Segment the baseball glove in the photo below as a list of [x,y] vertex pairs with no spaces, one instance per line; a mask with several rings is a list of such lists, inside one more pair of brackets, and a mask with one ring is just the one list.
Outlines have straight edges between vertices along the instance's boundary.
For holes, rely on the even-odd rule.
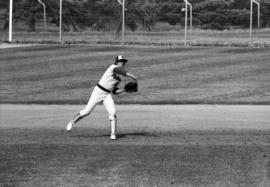
[[125,84],[124,88],[125,92],[130,93],[137,92],[138,90],[138,83],[136,82],[129,82]]

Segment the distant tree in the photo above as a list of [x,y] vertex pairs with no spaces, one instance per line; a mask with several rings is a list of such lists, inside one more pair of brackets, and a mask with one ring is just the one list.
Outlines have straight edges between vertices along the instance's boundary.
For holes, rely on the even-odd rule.
[[127,1],[126,8],[127,8],[126,15],[126,26],[132,30],[130,31],[134,31],[138,28],[139,24],[138,25],[139,16],[137,15],[136,4],[135,5],[134,1]]
[[229,25],[230,27],[229,18],[229,13],[230,15],[229,6],[229,2],[226,0],[222,0],[218,1],[214,0],[207,0],[207,1],[200,3],[195,4],[194,9],[194,18],[196,18],[201,25],[202,29],[209,29],[222,30],[228,28]]
[[230,8],[233,9],[241,9],[239,10],[244,9],[248,9],[250,5],[250,0],[232,0],[230,4]]
[[229,16],[228,14],[229,22],[231,25],[232,26],[238,26],[244,28],[245,28],[249,27],[250,17],[250,11],[246,9],[231,9],[230,12]]
[[[31,32],[35,32],[36,30],[36,21],[38,16],[40,16],[40,14],[41,11],[38,10],[41,10],[40,6],[37,2],[36,0],[27,0],[29,1],[25,1],[25,5],[26,4],[30,7],[26,10],[28,10],[28,15],[26,15],[26,23],[28,26],[28,31]],[[26,12],[23,13],[26,14]]]
[[87,15],[87,17],[88,25],[94,29],[95,30],[102,30],[104,31],[108,29],[115,28],[119,27],[119,25],[121,18],[121,7],[119,3],[115,0],[114,1],[108,0],[102,0],[104,1],[96,0],[88,0],[82,5],[87,8],[85,11]]
[[[72,30],[77,31],[86,27],[90,27],[94,30],[102,31],[111,30],[116,30],[118,35],[121,31],[122,23],[122,6],[115,0],[63,0],[63,28],[67,31]],[[240,27],[245,28],[249,26],[249,14],[250,0],[189,0],[193,6],[193,25],[206,29],[216,29],[220,30],[232,27]],[[184,12],[180,10],[184,7],[184,2],[177,0],[126,0],[125,24],[130,30],[134,31],[141,26],[144,30],[151,31],[156,22],[166,22],[171,25],[184,24]],[[13,17],[14,22],[19,21],[25,23],[31,32],[36,30],[36,22],[43,18],[43,7],[39,4],[37,0],[15,0],[14,5]],[[46,4],[47,10],[47,21],[59,26],[59,0],[41,0]],[[261,27],[270,27],[270,0],[257,0],[261,2]],[[2,28],[7,30],[9,18],[9,0],[0,0],[1,19],[4,20]],[[256,20],[256,7],[254,10],[254,20]]]
[[[235,15],[234,19],[230,20],[236,25],[240,25],[243,27],[247,27],[249,26],[250,6],[250,1],[244,0],[235,0],[231,2],[230,7],[232,9],[232,13],[237,13],[237,15]],[[259,0],[257,1],[261,3],[261,26],[264,27],[270,27],[270,1],[268,0]],[[256,20],[257,13],[257,9],[255,5],[254,12],[254,20]]]
[[34,32],[36,29],[36,21],[41,17],[42,13],[41,14],[42,10],[41,5],[39,4],[37,0],[21,0],[14,2],[14,12],[15,12],[14,16],[16,20],[23,20],[28,27],[28,31],[30,32]]
[[181,22],[181,18],[183,13],[181,10],[182,6],[183,8],[183,3],[177,3],[179,2],[171,3],[169,2],[165,2],[160,4],[160,11],[158,16],[158,20],[160,21],[169,23],[171,25],[176,25],[176,24]]
[[158,2],[160,1],[150,0],[137,0],[135,6],[137,15],[138,15],[139,20],[141,23],[144,29],[148,30],[146,31],[151,31],[151,27],[154,26],[157,20],[157,19],[160,9]]
[[62,18],[64,29],[67,31],[74,30],[72,31],[77,31],[85,26],[85,20],[84,13],[80,4],[74,2],[64,1],[63,2],[63,14]]
[[[13,1],[13,21],[14,23],[19,22],[23,22],[28,26],[27,30],[30,32],[34,32],[36,29],[36,21],[42,17],[42,10],[43,10],[41,6],[38,2],[37,0],[16,0],[18,1]],[[5,20],[4,23],[3,29],[7,29],[8,28],[9,16],[9,1],[1,1],[0,6],[3,7],[1,6],[5,7],[6,11],[0,16]]]
[[1,8],[2,6],[1,11],[0,17],[3,21],[3,25],[2,28],[3,30],[7,30],[8,29],[9,21],[9,10],[7,6],[4,5],[6,4],[1,3],[0,6]]
[[5,22],[8,21],[9,4],[9,1],[3,0],[5,1],[0,1],[0,16],[3,21],[4,19],[4,24],[5,26]]
[[261,15],[261,25],[262,27],[266,27],[270,28],[270,1],[268,0],[264,0],[263,2],[262,0],[262,4],[261,8],[262,6]]
[[[62,22],[63,30],[66,31],[71,31],[69,30],[78,31],[79,29],[83,29],[86,25],[87,27],[87,21],[86,23],[87,18],[86,16],[87,14],[83,8],[83,6],[82,2],[78,1],[75,2],[71,1],[63,1],[62,8]],[[49,0],[44,1],[44,2],[47,6],[47,10],[48,14],[49,22],[53,23],[59,26],[59,1]]]

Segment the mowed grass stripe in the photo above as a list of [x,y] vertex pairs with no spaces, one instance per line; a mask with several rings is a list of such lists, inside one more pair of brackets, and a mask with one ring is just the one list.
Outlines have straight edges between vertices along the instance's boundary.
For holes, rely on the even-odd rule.
[[257,49],[245,48],[193,48],[171,47],[119,46],[69,46],[38,46],[22,48],[4,49],[0,50],[1,56],[1,101],[13,103],[82,103],[87,102],[89,95],[89,91],[97,82],[107,67],[114,62],[116,55],[121,54],[127,57],[131,61],[127,64],[127,68],[139,78],[140,92],[130,95],[125,94],[115,98],[118,103],[217,103],[224,104],[228,103],[261,104],[270,104],[270,65],[269,58],[270,48]]
[[105,186],[112,184],[123,186],[182,186],[187,183],[194,187],[203,184],[206,186],[213,186],[217,182],[225,186],[229,184],[244,186],[266,186],[264,185],[259,185],[263,183],[267,184],[266,174],[267,162],[267,155],[269,155],[269,147],[258,145],[240,146],[234,145],[226,146],[188,146],[166,145],[161,146],[145,145],[91,145],[80,145],[76,146],[72,145],[65,145],[45,144],[41,145],[35,144],[30,145],[25,144],[21,145],[0,145],[4,159],[3,169],[5,169],[0,180],[0,184],[16,186],[70,186],[89,186],[90,183],[94,186]]

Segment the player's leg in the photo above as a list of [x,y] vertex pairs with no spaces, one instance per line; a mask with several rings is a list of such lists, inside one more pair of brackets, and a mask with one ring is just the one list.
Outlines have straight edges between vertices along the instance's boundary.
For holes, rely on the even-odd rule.
[[67,131],[70,131],[75,123],[76,123],[91,113],[94,109],[97,104],[104,99],[104,94],[100,93],[98,89],[95,88],[92,93],[87,104],[84,109],[80,110],[78,114],[75,115],[73,119],[69,122],[66,128]]
[[67,131],[70,131],[75,123],[76,123],[91,113],[95,107],[97,103],[95,99],[92,97],[91,96],[87,104],[83,110],[80,110],[68,124],[66,128]]
[[114,101],[111,94],[109,94],[104,100],[103,102],[106,109],[107,109],[109,116],[111,130],[111,134],[110,138],[113,140],[116,139],[116,129],[117,123],[116,110]]

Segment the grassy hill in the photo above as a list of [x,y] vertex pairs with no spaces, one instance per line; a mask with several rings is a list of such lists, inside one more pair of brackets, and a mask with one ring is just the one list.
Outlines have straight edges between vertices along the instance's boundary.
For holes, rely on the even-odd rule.
[[86,103],[93,87],[97,83],[107,66],[113,62],[116,55],[122,54],[129,59],[127,69],[139,77],[139,92],[134,94],[125,94],[115,97],[117,103],[128,103],[155,104],[159,103],[168,104],[204,103],[213,104],[270,104],[270,62],[269,60],[270,48],[193,48],[171,47],[117,46],[72,46],[55,45],[51,46],[37,46],[21,48],[0,49],[1,75],[1,103],[65,103],[82,104]]

